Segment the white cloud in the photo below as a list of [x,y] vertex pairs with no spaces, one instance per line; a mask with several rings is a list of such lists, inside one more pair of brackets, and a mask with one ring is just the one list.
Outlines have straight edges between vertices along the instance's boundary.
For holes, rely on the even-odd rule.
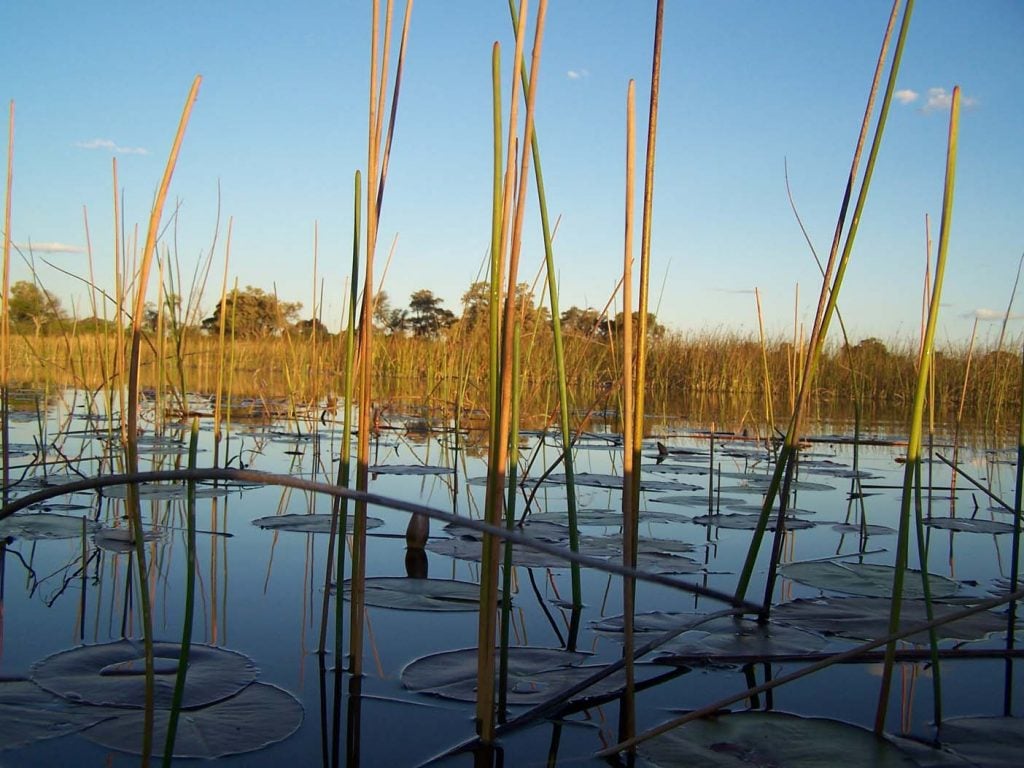
[[[952,99],[952,94],[947,92],[945,88],[938,87],[928,88],[927,99],[925,104],[921,109],[922,112],[944,111],[951,109]],[[961,107],[968,108],[976,106],[978,101],[974,98],[961,94]]]
[[24,252],[45,253],[70,253],[74,254],[85,253],[85,248],[58,242],[30,242],[26,243],[15,243],[16,247]]
[[109,139],[96,138],[91,140],[76,142],[75,146],[84,149],[101,149],[110,151],[116,154],[128,154],[145,155],[149,154],[148,149],[141,147],[132,147],[122,146]]
[[571,69],[567,71],[567,77],[572,80],[576,80],[585,78],[589,76],[589,71],[585,69]]
[[967,316],[972,317],[980,321],[1001,321],[1005,319],[1015,320],[1024,318],[1024,315],[1018,314],[1008,314],[1004,311],[999,311],[986,308],[980,308],[975,310]]
[[905,105],[914,102],[920,96],[917,92],[911,89],[900,89],[895,92],[894,96],[900,103]]

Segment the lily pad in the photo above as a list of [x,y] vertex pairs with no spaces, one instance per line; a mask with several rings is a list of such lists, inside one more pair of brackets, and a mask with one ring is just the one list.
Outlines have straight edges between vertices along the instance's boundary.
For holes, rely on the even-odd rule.
[[[99,705],[139,708],[145,707],[145,687],[144,650],[141,642],[123,640],[111,643],[81,646],[54,654],[34,664],[31,670],[31,679],[44,689],[71,701]],[[201,644],[191,644],[183,702],[185,708],[199,707],[231,696],[253,681],[258,671],[251,659],[235,651]],[[154,703],[157,708],[169,708],[173,697],[180,646],[176,643],[156,642],[153,647],[156,664]]]
[[[864,641],[886,636],[889,632],[888,628],[891,603],[890,599],[877,597],[832,597],[812,600],[800,599],[781,604],[772,609],[772,619],[800,628],[829,635]],[[938,638],[967,641],[980,640],[992,634],[1005,631],[1007,624],[1006,618],[990,611],[982,611],[960,620],[937,627],[935,631]],[[904,600],[901,604],[900,629],[928,621],[924,600]],[[969,600],[932,602],[933,614],[937,619],[949,614],[958,612],[972,604]],[[928,643],[928,632],[921,632],[905,638],[908,642],[920,644]]]
[[[754,530],[757,526],[759,518],[758,514],[732,513],[722,513],[724,514],[704,515],[693,517],[691,521],[699,525],[741,530]],[[814,522],[786,516],[785,526],[787,530],[799,530],[815,527]],[[769,520],[767,526],[768,530],[774,530],[778,518],[776,513]]]
[[[330,533],[332,518],[332,514],[288,514],[263,517],[252,520],[252,524],[263,529],[300,532],[305,533]],[[366,529],[370,530],[384,525],[384,521],[378,518],[367,516],[366,521]],[[347,532],[354,531],[355,520],[353,515],[347,515]]]
[[369,474],[380,475],[454,475],[455,469],[448,467],[421,465],[375,465],[368,468]]
[[114,715],[111,709],[78,705],[47,692],[29,680],[19,679],[0,680],[0,750],[26,746],[37,741],[75,733]]
[[1024,720],[1012,717],[965,717],[944,719],[938,731],[942,745],[968,760],[973,764],[990,768],[1016,768],[1021,765],[1021,757],[1024,752]]
[[[581,472],[574,475],[575,485],[579,487],[594,487],[610,489],[621,489],[623,484],[622,476],[617,475]],[[701,490],[701,486],[675,481],[640,479],[640,491],[692,491]],[[552,474],[547,477],[545,482],[553,484],[566,484],[566,474]]]
[[914,768],[917,764],[889,742],[864,729],[837,721],[818,718],[806,718],[778,712],[741,712],[693,721],[647,741],[640,746],[639,753],[649,766],[660,768],[679,766],[701,766],[705,768],[739,768],[744,765],[762,768],[830,768],[841,764],[845,768]]
[[[140,500],[152,500],[183,499],[187,497],[188,491],[188,485],[184,483],[139,483],[138,488]],[[196,498],[209,498],[225,496],[230,492],[224,487],[197,485],[195,493]],[[113,485],[98,489],[101,495],[108,498],[126,499],[128,494],[128,485]]]
[[[304,714],[302,705],[294,696],[278,687],[262,683],[252,683],[235,695],[200,709],[190,709],[181,711],[175,736],[174,757],[214,759],[258,750],[287,738],[300,727]],[[85,737],[107,748],[141,755],[144,711],[133,711],[98,724],[83,733]],[[162,754],[170,714],[167,709],[154,712],[153,737],[153,754]]]
[[[469,582],[447,579],[417,579],[405,577],[371,577],[366,579],[365,605],[392,609],[445,612],[478,610],[480,585]],[[350,599],[350,582],[346,580],[343,591],[345,599]]]
[[942,517],[934,517],[927,520],[926,524],[931,527],[951,530],[961,532],[975,532],[991,534],[1013,533],[1013,525],[1001,522],[981,519]]
[[826,643],[821,635],[772,622],[761,624],[753,620],[722,617],[707,622],[674,638],[659,649],[659,661],[671,663],[673,657],[707,656],[710,660],[719,655],[760,657],[783,654],[798,654],[818,650]]
[[[693,506],[707,508],[709,503],[707,495],[692,495],[675,495],[650,497],[648,501],[665,503],[686,506]],[[721,506],[744,505],[746,501],[742,498],[724,497],[718,498],[716,495],[712,502],[713,506],[723,505]]]
[[[0,521],[0,537],[8,536],[28,540],[57,539],[66,539],[80,537],[83,532],[83,518],[79,516],[62,515],[50,513],[15,514]],[[86,519],[84,528],[85,532],[94,532],[100,528],[100,523]]]
[[852,533],[859,534],[863,533],[868,536],[875,535],[888,535],[895,534],[896,530],[887,526],[872,524],[868,524],[861,526],[856,524],[842,523],[837,523],[832,526],[833,530],[843,533]]
[[[792,563],[779,566],[780,574],[787,578],[817,588],[870,597],[887,597],[892,594],[893,578],[895,570],[892,566],[868,563],[846,563],[830,561]],[[957,582],[936,574],[928,574],[931,598],[949,597],[957,591]],[[924,597],[920,571],[909,569],[904,573],[903,594],[904,599],[916,599]]]
[[[557,649],[522,647],[511,647],[509,651],[509,702],[516,704],[539,702],[567,684],[561,674],[565,669],[577,666],[587,658],[587,654]],[[477,647],[435,653],[413,661],[401,671],[401,680],[404,687],[411,690],[464,701],[476,701]]]

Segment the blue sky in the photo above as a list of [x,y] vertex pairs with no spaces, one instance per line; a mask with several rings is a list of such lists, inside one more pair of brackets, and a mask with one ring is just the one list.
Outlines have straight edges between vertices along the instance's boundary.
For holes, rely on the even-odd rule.
[[[230,277],[303,303],[306,318],[313,303],[314,226],[318,233],[318,281],[323,280],[325,322],[337,330],[350,257],[353,173],[365,165],[369,2],[71,2],[5,2],[0,11],[6,41],[0,53],[3,95],[16,103],[12,240],[33,249],[41,282],[81,315],[90,314],[83,285],[44,265],[43,259],[86,277],[84,209],[88,212],[96,281],[109,291],[113,282],[112,157],[117,157],[126,224],[143,230],[191,79],[204,77],[170,193],[180,213],[163,240],[186,279],[211,249],[220,194],[221,228],[203,307],[212,309],[219,288],[228,216],[233,219]],[[660,319],[679,331],[756,332],[754,287],[760,290],[769,332],[788,335],[795,311],[809,323],[818,292],[817,270],[785,197],[784,162],[801,215],[820,254],[826,256],[890,3],[807,0],[713,3],[669,0],[666,10],[654,214],[652,295]],[[963,96],[959,166],[939,340],[966,340],[976,318],[1005,312],[1024,237],[1024,3],[1004,1],[918,0],[889,124],[840,305],[853,337],[912,338],[917,332],[925,257],[925,214],[938,241],[950,91],[960,84]],[[398,306],[416,289],[429,288],[458,314],[461,295],[477,276],[490,240],[490,50],[495,39],[502,43],[507,100],[513,43],[505,0],[420,0],[415,3],[393,157],[381,224],[378,264],[398,237],[384,288]],[[641,136],[646,117],[655,2],[551,0],[540,68],[537,121],[551,213],[561,218],[554,249],[563,306],[604,306],[621,272],[626,88],[635,77]],[[543,259],[532,196],[521,274],[531,281]],[[11,280],[27,278],[29,268],[16,259]],[[996,334],[996,322],[981,323],[982,338]]]

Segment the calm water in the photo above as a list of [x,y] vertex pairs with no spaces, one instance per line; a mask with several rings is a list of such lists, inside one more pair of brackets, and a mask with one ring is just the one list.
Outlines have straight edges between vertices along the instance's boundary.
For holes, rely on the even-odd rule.
[[[474,735],[473,704],[406,690],[400,678],[404,667],[422,656],[476,645],[476,612],[428,612],[368,608],[364,677],[356,696],[344,675],[339,709],[335,709],[333,655],[322,678],[318,649],[328,536],[262,529],[251,523],[256,517],[330,512],[329,498],[277,487],[260,487],[197,500],[198,558],[193,642],[231,649],[253,659],[261,681],[288,691],[301,702],[304,714],[297,731],[282,742],[225,760],[227,766],[325,765],[337,729],[342,764],[414,765]],[[85,540],[86,576],[82,580],[82,538],[44,539],[12,537],[3,552],[0,678],[26,677],[35,663],[63,649],[139,636],[139,616],[127,598],[135,569],[130,557]],[[750,531],[697,524],[690,519],[706,513],[710,481],[726,515],[754,509],[761,498],[756,485],[772,471],[767,452],[750,441],[716,441],[713,459],[708,438],[682,419],[653,420],[643,480],[697,485],[697,489],[643,491],[640,534],[677,558],[678,541],[692,546],[693,572],[673,577],[731,593],[751,537]],[[851,476],[854,450],[847,444],[825,440],[803,452],[802,482],[790,503],[812,527],[786,533],[784,562],[851,556],[838,562],[892,564],[896,535],[882,531],[866,538],[832,527],[844,521],[896,528],[902,472],[899,446],[863,446],[857,458],[862,489]],[[425,466],[453,469],[455,474],[377,474],[370,490],[474,517],[482,515],[485,468],[477,448],[455,450],[450,436],[409,432],[400,418],[374,442],[375,464]],[[70,468],[48,468],[47,483],[110,470],[111,450],[80,401],[55,403],[42,420],[15,414],[11,475],[37,487],[44,472],[33,458],[37,444],[51,445],[47,459],[73,458]],[[336,473],[340,427],[316,421],[233,426],[228,450],[234,465],[328,481]],[[506,765],[531,765],[607,765],[592,754],[617,741],[618,704],[614,701],[585,708],[556,725],[546,721],[514,734],[502,741]],[[750,706],[839,719],[871,727],[878,693],[879,665],[838,666],[736,707]],[[156,638],[176,642],[181,638],[185,589],[185,501],[172,498],[143,501],[143,518],[164,530],[148,547]],[[516,567],[513,577],[512,643],[534,647],[563,648],[572,632],[569,568]],[[928,528],[929,571],[958,582],[957,596],[989,595],[1010,572],[1011,536]],[[800,665],[699,665],[637,696],[640,730]],[[942,663],[945,716],[1002,713],[1004,663],[984,660]],[[96,744],[83,732],[0,752],[0,766],[132,766],[140,758]],[[614,634],[594,630],[595,623],[621,614],[621,582],[615,577],[585,569],[577,649],[594,655],[587,663],[615,660],[622,650]],[[930,736],[932,712],[931,673],[925,665],[905,665],[897,675],[887,730]],[[375,507],[368,513],[384,522],[368,538],[368,576],[406,577],[405,514]],[[1009,502],[1014,498],[1011,454],[976,448],[960,456],[964,469]],[[599,423],[575,452],[576,472],[613,476],[621,471],[622,450]],[[123,526],[123,501],[91,492],[63,496],[43,506],[44,510]],[[637,611],[711,612],[723,605],[663,586],[642,585]],[[184,466],[187,439],[187,429],[172,427],[145,449],[142,470]],[[992,510],[984,494],[961,479],[954,495],[956,516],[1010,522],[1009,514]],[[479,582],[479,563],[427,551],[426,569],[432,578]],[[926,503],[937,518],[951,515],[951,471],[937,459],[923,470],[935,488]],[[536,479],[560,452],[553,436],[532,434],[523,439],[523,465],[535,455],[528,477]],[[589,485],[578,487],[578,503],[583,510],[618,510],[621,490]],[[838,593],[783,578],[775,586],[775,602]],[[535,496],[535,513],[565,511],[565,486],[544,484]],[[763,593],[770,540],[767,536],[749,594],[755,601]],[[202,420],[199,466],[213,464],[211,419]],[[614,521],[600,520],[582,529],[588,537],[619,535]],[[691,454],[673,454],[658,464],[656,441]],[[848,648],[854,641],[832,638],[822,643],[824,649]],[[450,537],[435,521],[430,544]],[[997,646],[1006,640],[997,634],[972,646]],[[899,436],[891,425],[871,429],[873,435]],[[661,665],[644,676],[673,670]],[[471,756],[449,761],[469,766]]]

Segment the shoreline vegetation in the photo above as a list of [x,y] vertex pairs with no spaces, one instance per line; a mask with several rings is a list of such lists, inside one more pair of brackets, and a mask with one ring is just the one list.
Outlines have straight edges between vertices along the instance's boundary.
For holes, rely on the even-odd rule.
[[[217,337],[197,328],[159,336],[155,332],[144,335],[139,381],[144,389],[166,395],[170,409],[193,396],[214,396],[223,383],[222,368],[231,369],[233,398],[276,400],[286,398],[308,407],[333,401],[345,391],[345,337],[308,328],[234,339],[229,351],[230,363],[221,358],[226,352]],[[789,340],[764,340],[723,331],[688,334],[663,330],[648,343],[647,390],[656,401],[680,404],[697,419],[709,400],[724,411],[718,419],[740,419],[764,425],[766,393],[770,394],[776,423],[790,414],[805,349]],[[377,331],[373,377],[376,402],[406,402],[409,408],[441,409],[458,401],[460,410],[486,410],[487,351],[484,326],[465,328],[456,323],[439,333],[423,335]],[[814,397],[818,407],[832,409],[853,404],[857,397],[869,413],[902,412],[913,397],[918,371],[918,350],[911,341],[886,343],[871,337],[850,347],[835,343],[822,354]],[[1020,407],[1019,358],[1006,350],[952,347],[935,351],[932,399],[936,414],[949,421],[960,411],[969,424],[1005,424]],[[95,392],[118,384],[109,362],[119,359],[116,335],[77,330],[70,322],[64,333],[13,333],[10,339],[10,388],[78,389]],[[569,332],[564,334],[565,369],[571,398],[578,410],[617,408],[622,334]],[[523,339],[522,397],[527,404],[546,411],[556,407],[555,368],[550,327],[540,326]]]

